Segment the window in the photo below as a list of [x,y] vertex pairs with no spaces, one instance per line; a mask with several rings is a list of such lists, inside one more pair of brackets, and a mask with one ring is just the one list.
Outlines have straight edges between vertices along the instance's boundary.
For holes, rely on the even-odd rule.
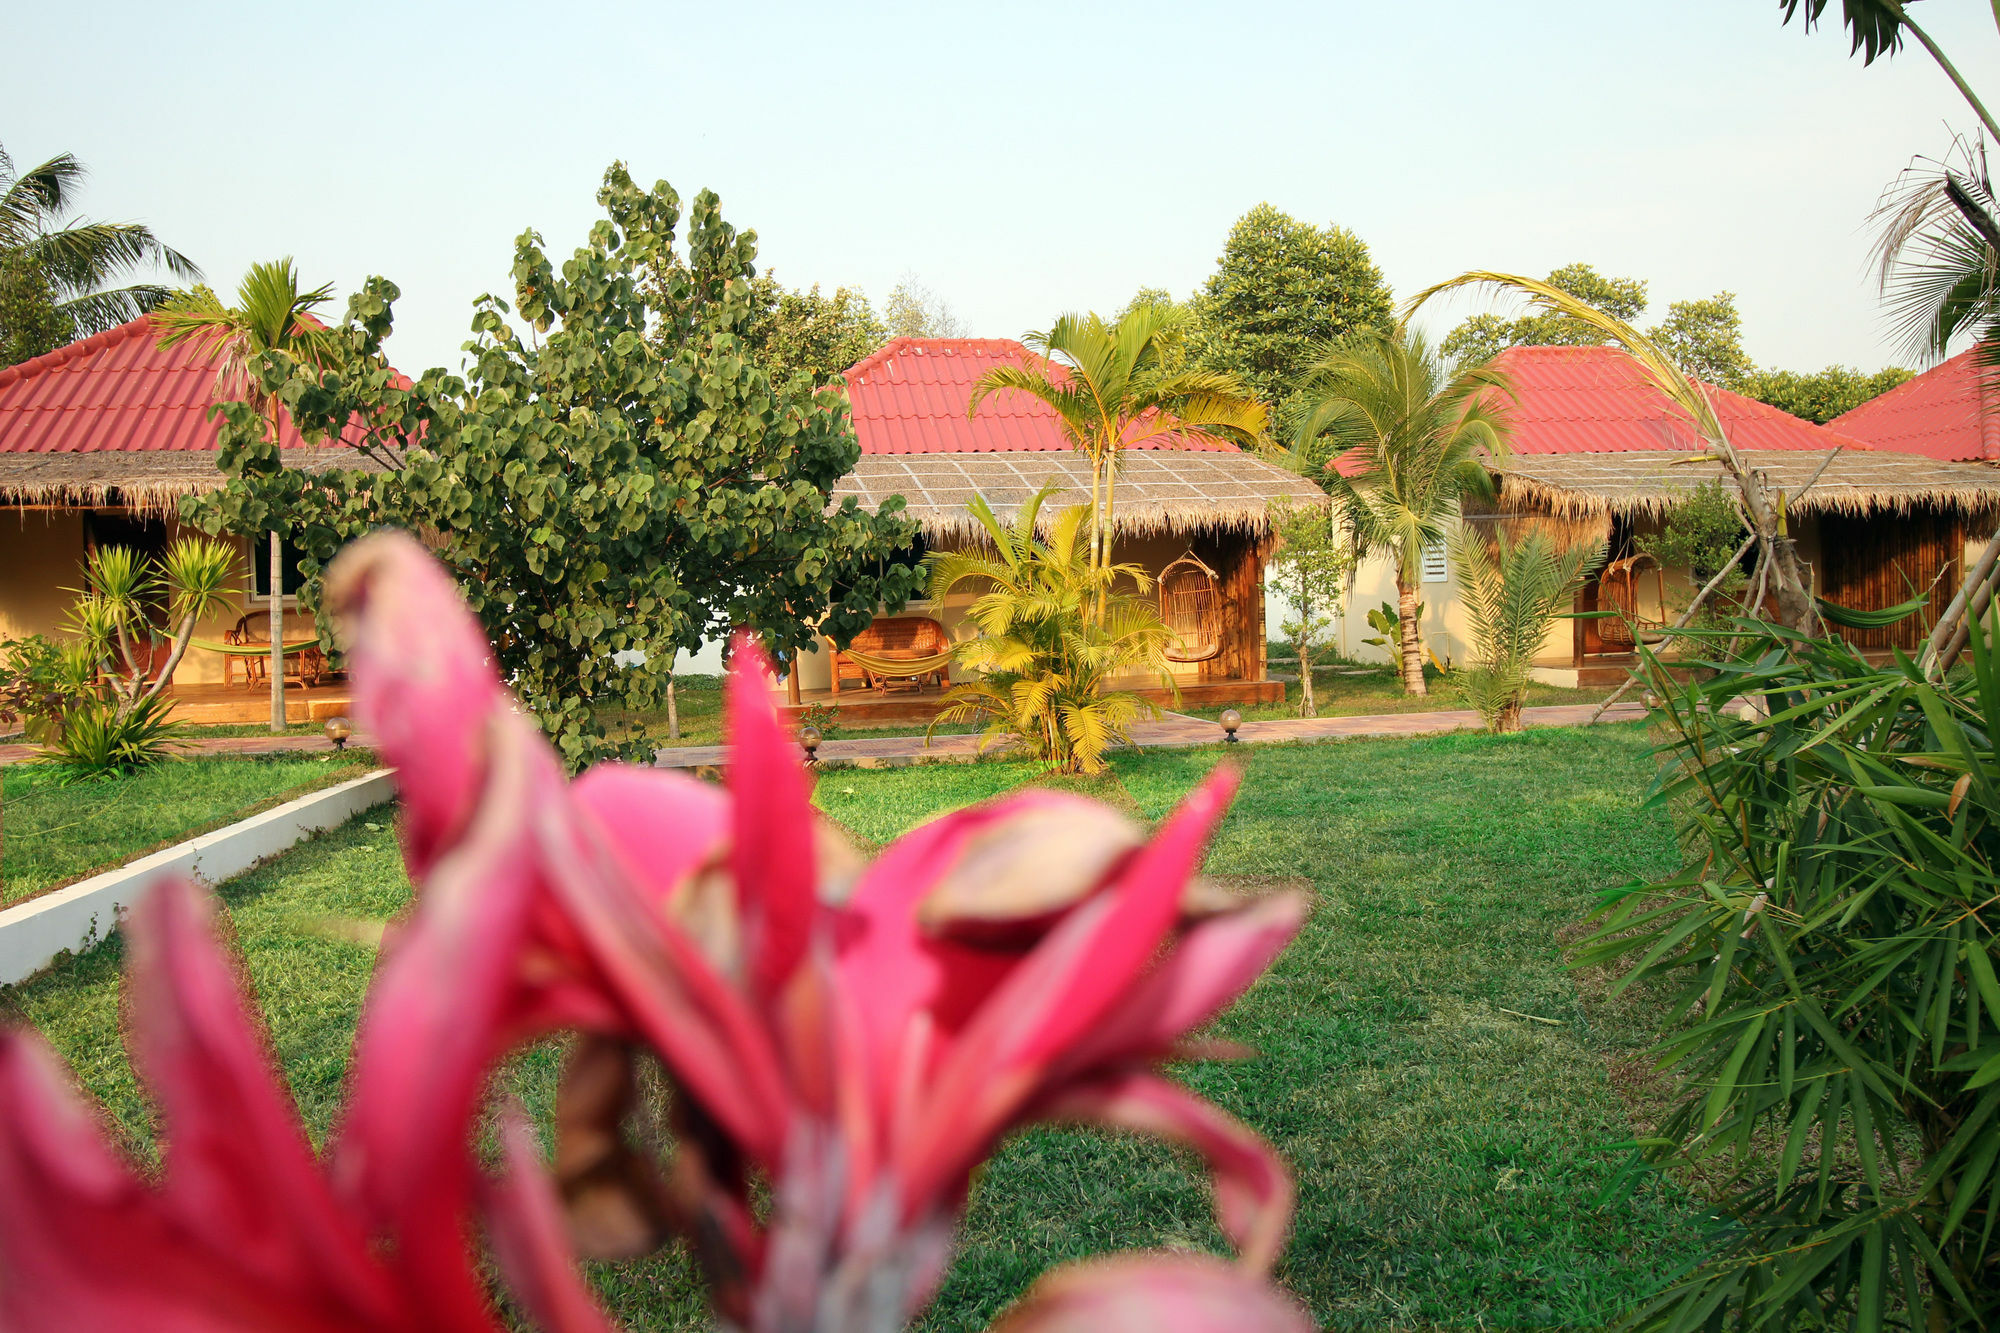
[[[262,534],[248,543],[247,556],[253,575],[254,597],[267,600],[269,593],[270,550],[268,534]],[[286,597],[295,595],[304,580],[299,570],[300,552],[288,541],[281,541],[282,592]]]
[[1425,583],[1444,583],[1448,577],[1446,550],[1442,541],[1426,545],[1422,551],[1421,564],[1421,580]]

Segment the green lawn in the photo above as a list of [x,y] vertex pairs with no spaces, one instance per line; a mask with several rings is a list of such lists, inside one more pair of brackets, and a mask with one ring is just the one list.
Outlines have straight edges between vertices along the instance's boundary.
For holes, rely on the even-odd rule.
[[[1186,1068],[1188,1081],[1271,1136],[1299,1176],[1296,1233],[1279,1274],[1330,1326],[1356,1329],[1593,1326],[1661,1284],[1693,1254],[1703,1223],[1699,1208],[1654,1186],[1614,1204],[1598,1200],[1623,1157],[1610,1146],[1631,1133],[1605,1071],[1646,1041],[1642,1012],[1584,1009],[1557,944],[1603,885],[1672,866],[1667,827],[1634,807],[1648,775],[1645,735],[1634,726],[1318,746],[1263,746],[1241,755],[1248,777],[1207,868],[1246,883],[1303,880],[1316,905],[1303,937],[1220,1027],[1264,1053],[1254,1063]],[[983,1178],[964,1228],[964,1248],[925,1326],[977,1330],[1049,1264],[1114,1247],[1218,1244],[1202,1185],[1182,1155],[1144,1140],[1042,1130],[1012,1139]],[[345,921],[386,919],[407,900],[392,831],[378,811],[227,886],[224,897],[287,1074],[316,1135],[333,1121],[350,1033],[373,956]],[[7,995],[27,1019],[43,1027],[137,1143],[147,1126],[117,1032],[117,942]],[[987,764],[826,773],[817,801],[864,840],[875,843],[934,813],[1032,780],[1021,764]],[[594,1273],[625,1327],[702,1328],[699,1292],[686,1262],[678,1254]],[[1098,794],[1154,819],[1219,759],[1218,749],[1119,756]],[[557,1051],[544,1046],[519,1057],[507,1080],[538,1114],[551,1106]]]
[[0,767],[0,906],[13,904],[335,782],[358,776],[372,766],[370,755],[358,751],[340,755],[186,758],[129,776],[61,787],[51,771],[29,763]]
[[[1412,697],[1402,689],[1399,670],[1386,666],[1362,666],[1346,663],[1316,668],[1314,674],[1316,715],[1324,717],[1398,713],[1468,708],[1468,704],[1456,694],[1445,677],[1434,669],[1425,670],[1430,694]],[[1530,706],[1600,702],[1610,691],[1604,688],[1572,689],[1531,683],[1525,702]],[[1238,707],[1245,720],[1267,720],[1298,717],[1301,695],[1297,680],[1287,682],[1285,702]],[[1178,710],[1193,716],[1216,719],[1226,705]],[[1296,663],[1275,665],[1274,669],[1296,676]]]

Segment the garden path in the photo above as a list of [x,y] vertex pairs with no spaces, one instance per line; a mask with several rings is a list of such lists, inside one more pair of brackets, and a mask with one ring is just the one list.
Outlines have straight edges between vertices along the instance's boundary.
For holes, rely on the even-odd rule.
[[[1244,743],[1342,740],[1424,735],[1480,729],[1480,716],[1473,710],[1443,710],[1414,713],[1245,721],[1237,734]],[[935,736],[927,745],[921,735],[828,739],[818,749],[819,758],[830,765],[887,766],[923,761],[962,761],[978,756],[978,735]],[[1217,743],[1223,736],[1216,722],[1171,713],[1160,721],[1135,724],[1130,731],[1141,748],[1180,748]],[[185,753],[207,755],[248,755],[332,749],[331,742],[319,734],[212,738],[190,742]],[[723,746],[687,746],[658,750],[655,766],[670,768],[698,768],[725,764],[727,749]],[[1528,727],[1585,725],[1591,721],[1596,704],[1533,706],[1522,711]],[[1605,722],[1633,721],[1646,716],[1646,708],[1637,702],[1615,706],[1602,717]],[[36,753],[30,744],[0,744],[0,765],[24,762]],[[357,734],[350,743],[366,748],[368,737]]]

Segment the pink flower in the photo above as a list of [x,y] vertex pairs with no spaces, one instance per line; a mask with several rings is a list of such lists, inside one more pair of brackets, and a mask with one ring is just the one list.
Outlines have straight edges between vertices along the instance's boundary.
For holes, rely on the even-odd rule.
[[[1013,1318],[1019,1329],[1186,1327],[1215,1311],[1222,1327],[1292,1333],[1295,1313],[1262,1282],[1290,1219],[1289,1177],[1257,1134],[1160,1074],[1164,1059],[1219,1050],[1187,1041],[1257,977],[1298,928],[1303,906],[1290,895],[1235,903],[1189,882],[1235,780],[1222,772],[1201,786],[1151,840],[1101,805],[1034,791],[950,815],[899,840],[866,866],[814,812],[750,645],[729,685],[733,750],[729,792],[669,772],[609,766],[567,784],[552,752],[488,668],[485,642],[442,569],[406,537],[378,536],[339,560],[328,593],[345,623],[360,715],[401,773],[402,833],[418,907],[389,937],[357,1032],[346,1113],[322,1156],[313,1151],[195,888],[162,884],[131,915],[129,985],[134,1063],[159,1106],[163,1169],[150,1181],[121,1159],[38,1037],[0,1031],[0,1325],[10,1330],[490,1330],[498,1327],[471,1233],[481,1223],[509,1288],[542,1328],[606,1329],[572,1258],[640,1253],[678,1232],[700,1253],[723,1318],[754,1330],[870,1333],[899,1328],[935,1289],[974,1167],[1015,1127],[1055,1119],[1139,1129],[1192,1144],[1213,1169],[1220,1220],[1245,1261],[1125,1259],[1048,1279]],[[519,1043],[559,1030],[576,1032],[558,1101],[554,1189],[517,1111],[501,1115],[501,1177],[482,1172],[472,1149],[494,1063]],[[635,1064],[650,1049],[671,1073],[677,1150],[669,1168],[632,1149],[625,1122],[642,1109]],[[771,1184],[771,1207],[752,1209],[755,1177]]]
[[[1291,1200],[1288,1174],[1254,1131],[1160,1075],[1158,1065],[1253,982],[1297,930],[1304,908],[1294,895],[1213,904],[1187,887],[1236,779],[1220,769],[1148,840],[1113,811],[1073,796],[1036,790],[951,814],[900,839],[864,868],[810,808],[805,777],[773,711],[760,653],[745,639],[728,687],[731,751],[728,794],[676,772],[601,765],[534,810],[531,831],[544,896],[514,1002],[512,1035],[555,1024],[590,1030],[566,1090],[557,1165],[582,1238],[602,1254],[642,1250],[667,1226],[690,1236],[708,1267],[721,1310],[755,1328],[894,1327],[935,1288],[972,1171],[1012,1128],[1048,1119],[1144,1130],[1194,1146],[1215,1172],[1219,1219],[1253,1270],[1267,1268],[1282,1246]],[[341,558],[329,594],[343,618],[362,718],[403,776],[406,842],[414,875],[467,835],[489,760],[482,738],[509,701],[482,663],[484,643],[441,570],[404,537],[375,537]],[[626,1149],[617,1123],[634,1105],[629,1063],[635,1044],[652,1048],[678,1085],[676,1167],[668,1179]],[[773,1180],[776,1205],[768,1227],[750,1209],[753,1170]]]
[[0,1031],[0,1325],[12,1331],[159,1330],[176,1333],[264,1330],[499,1330],[466,1235],[480,1207],[523,1299],[550,1330],[597,1330],[607,1327],[573,1271],[558,1204],[518,1124],[503,1133],[508,1178],[490,1183],[474,1168],[467,1137],[486,1072],[484,1042],[466,1036],[512,989],[506,952],[526,933],[533,879],[505,835],[560,780],[519,724],[494,728],[483,802],[462,843],[435,863],[424,902],[383,963],[363,1018],[347,1124],[325,1160],[316,1159],[212,926],[207,897],[185,881],[162,882],[137,905],[126,924],[132,1057],[158,1108],[164,1152],[156,1184],[122,1161],[46,1046],[34,1034]]

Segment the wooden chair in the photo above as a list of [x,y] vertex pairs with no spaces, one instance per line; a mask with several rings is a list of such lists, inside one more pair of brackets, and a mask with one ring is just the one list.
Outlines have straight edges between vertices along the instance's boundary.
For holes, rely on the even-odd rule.
[[881,694],[893,686],[907,686],[920,692],[926,680],[934,680],[941,690],[949,684],[949,663],[939,659],[949,654],[952,646],[940,621],[924,616],[880,617],[854,638],[848,650],[834,650],[832,666],[832,693],[839,695],[844,679],[856,679]]

